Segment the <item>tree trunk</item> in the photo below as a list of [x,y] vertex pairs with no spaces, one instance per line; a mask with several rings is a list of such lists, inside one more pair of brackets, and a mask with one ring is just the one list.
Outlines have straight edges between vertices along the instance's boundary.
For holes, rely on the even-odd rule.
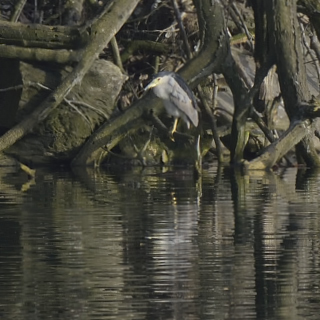
[[[276,55],[277,67],[281,91],[286,111],[289,117],[291,122],[299,117],[299,107],[301,103],[310,101],[311,96],[307,85],[306,72],[302,51],[301,36],[299,25],[297,19],[297,9],[295,0],[286,1],[280,0],[265,0],[270,39],[270,45],[274,46]],[[306,165],[311,166],[320,166],[320,161],[316,151],[312,140],[312,136],[308,135],[297,145],[297,152],[303,159]]]
[[[204,78],[213,73],[221,71],[221,67],[230,48],[229,46],[222,5],[216,1],[202,0],[195,0],[202,37],[202,46],[198,55],[186,63],[184,67],[178,72],[189,82],[191,87],[195,87]],[[148,114],[149,109],[153,109],[156,114],[161,107],[160,101],[156,99],[154,95],[148,94],[137,101],[123,114],[102,126],[93,134],[73,161],[72,166],[97,166],[101,160],[101,157],[106,155],[105,149],[101,149],[104,145],[109,150],[122,139],[125,135],[141,126],[140,120],[142,116]]]

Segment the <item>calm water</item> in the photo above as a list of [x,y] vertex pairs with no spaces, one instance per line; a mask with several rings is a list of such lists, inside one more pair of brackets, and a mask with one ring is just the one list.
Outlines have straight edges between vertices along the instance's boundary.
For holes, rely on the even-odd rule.
[[204,170],[202,179],[197,182],[187,170],[176,169],[162,174],[160,169],[122,169],[72,172],[68,171],[51,172],[47,170],[37,171],[36,181],[28,181],[24,174],[11,168],[0,169],[0,319],[113,319],[117,320],[170,319],[320,319],[320,215],[319,202],[320,174],[292,169],[272,174],[256,172],[249,176],[242,176],[227,169],[214,167]]

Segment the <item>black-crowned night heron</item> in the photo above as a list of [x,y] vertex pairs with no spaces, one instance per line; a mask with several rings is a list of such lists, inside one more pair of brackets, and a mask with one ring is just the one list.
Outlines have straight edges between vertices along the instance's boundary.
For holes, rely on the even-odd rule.
[[166,110],[169,115],[173,116],[175,120],[171,134],[175,133],[179,117],[183,119],[189,130],[191,122],[196,128],[199,122],[198,109],[197,105],[196,100],[192,92],[184,80],[177,74],[173,72],[163,71],[156,74],[151,82],[145,89],[145,91],[152,88],[155,95],[161,99],[162,99]]

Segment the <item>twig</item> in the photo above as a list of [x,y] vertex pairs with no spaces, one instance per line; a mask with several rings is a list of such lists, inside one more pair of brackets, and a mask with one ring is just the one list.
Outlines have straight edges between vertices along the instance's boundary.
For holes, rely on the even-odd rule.
[[84,118],[84,119],[89,125],[92,131],[93,131],[94,127],[92,123],[88,117],[86,117],[82,111],[72,103],[72,101],[65,98],[64,101],[73,109],[82,117]]
[[45,62],[53,62],[61,64],[70,64],[75,62],[79,62],[80,58],[80,51],[63,49],[49,49],[37,47],[38,48],[26,47],[21,47],[17,45],[12,45],[0,44],[0,50],[2,58],[7,58],[20,60],[25,61],[29,61],[36,62],[34,61]]
[[318,78],[318,82],[320,79],[320,71],[319,66],[317,62],[317,58],[313,52],[312,51],[310,47],[306,38],[305,30],[303,25],[301,21],[299,24],[300,26],[303,42],[304,45],[309,55],[310,55],[311,59],[314,63],[315,68],[316,68]]
[[17,22],[24,7],[26,3],[26,0],[21,0],[15,5],[13,15],[11,17],[10,21],[13,22]]
[[[146,20],[151,16],[158,10],[163,7],[167,5],[165,1],[162,1],[164,2],[156,7],[153,6],[153,10],[149,13],[141,17],[135,18],[136,19],[131,19],[126,22],[127,24],[131,23],[130,24],[137,22],[141,22],[142,20]],[[92,0],[88,0],[90,1]]]
[[[11,87],[0,89],[0,92],[5,92],[15,90],[23,89],[26,85],[34,87],[39,87],[48,91],[52,91],[52,89],[38,82],[32,82],[28,81],[30,82],[26,82],[22,85],[19,85]],[[82,106],[83,106],[92,110],[101,115],[106,119],[108,119],[109,118],[106,113],[105,113],[97,108],[96,108],[89,104],[82,101],[72,100],[68,100],[65,96],[64,100],[68,105],[73,104],[73,108],[75,104]]]
[[317,36],[315,34],[311,34],[310,37],[310,46],[314,51],[319,61],[320,61],[320,46]]
[[160,41],[159,40],[162,35],[162,34],[166,32],[166,33],[171,32],[169,33],[174,33],[179,31],[179,29],[175,29],[175,27],[174,29],[175,23],[172,24],[168,27],[166,29],[160,30],[154,30],[155,33],[155,31],[159,32],[159,34],[157,38],[156,37],[156,41]]
[[112,37],[110,42],[114,58],[116,64],[120,69],[122,73],[125,73],[122,63],[121,57],[120,56],[118,44],[115,36],[113,37]]
[[187,33],[186,33],[182,20],[179,8],[176,0],[172,0],[172,4],[174,9],[175,16],[177,20],[178,25],[180,30],[181,36],[182,36],[185,49],[188,59],[192,59],[192,55],[188,41]]
[[[199,97],[202,103],[204,109],[209,119],[211,129],[216,146],[217,154],[218,161],[221,163],[223,161],[222,152],[221,142],[218,133],[218,131],[215,117],[214,117],[210,107],[207,102],[205,95],[201,86],[199,85],[198,84],[197,88],[199,95]],[[215,104],[216,98],[216,93],[214,93],[214,97],[213,104]],[[215,85],[215,87],[214,92],[219,87]]]
[[22,89],[27,86],[35,87],[38,88],[38,87],[42,88],[46,90],[52,91],[53,90],[40,83],[28,81],[23,84],[10,87],[6,88],[4,88],[0,89],[0,92],[6,92],[16,90]]
[[242,27],[244,31],[247,36],[250,47],[253,52],[254,49],[253,38],[246,25],[243,19],[242,15],[239,11],[235,3],[233,1],[231,5],[233,10],[235,11],[239,18],[241,22]]
[[147,148],[151,141],[152,136],[154,127],[152,125],[150,132],[149,137],[143,148],[142,148],[141,152],[145,152]]
[[[82,103],[79,101],[72,101],[68,99],[65,97],[63,100],[73,109],[81,115],[89,125],[92,131],[94,129],[93,126],[93,125],[89,118],[85,116],[83,112],[77,107],[73,104],[77,104],[85,105],[85,106],[94,110],[99,114],[98,109],[95,108],[87,104],[83,103]],[[36,83],[30,82],[28,83],[33,86],[37,86],[48,91],[53,91],[50,88],[40,83]],[[105,114],[102,111],[103,115]]]
[[160,57],[157,55],[155,58],[154,65],[154,69],[155,73],[158,73],[159,72],[160,62]]
[[140,161],[143,166],[147,166],[147,164],[144,156],[143,155],[151,141],[152,134],[153,130],[153,127],[152,127],[150,132],[149,137],[145,144],[144,145],[140,151],[135,144],[136,143],[133,143],[132,138],[133,137],[129,136],[130,139],[133,144],[135,151],[137,154],[136,158]]
[[[225,28],[223,10],[219,2],[215,0],[209,7],[209,1],[204,1],[200,4],[198,0],[194,0],[195,4],[201,12],[198,16],[202,23],[206,28],[203,34],[203,41],[208,44],[201,48],[196,57],[186,63],[179,71],[180,75],[185,79],[189,79],[190,83],[194,86],[207,76],[215,72],[221,72],[221,64],[225,59],[225,55],[228,44],[228,40],[225,33]],[[155,114],[159,114],[163,110],[161,102],[151,93],[132,103],[131,107],[126,109],[125,112],[120,114],[111,121],[105,123],[92,135],[88,139],[72,162],[72,166],[83,165],[95,167],[99,165],[99,159],[102,154],[101,147],[106,144],[111,150],[121,139],[145,124],[143,116],[149,113],[151,106]]]
[[[97,113],[102,115],[106,120],[109,119],[109,118],[106,113],[105,113],[101,110],[100,110],[89,104],[82,101],[78,101],[76,100],[71,102],[74,104],[79,104],[77,105],[83,106],[87,108],[91,109]],[[66,100],[66,99],[67,98],[63,99]]]
[[218,133],[218,129],[216,119],[214,116],[216,107],[217,107],[217,102],[218,88],[219,90],[216,74],[213,74],[214,87],[213,91],[212,104],[213,108],[211,117],[210,117],[212,129],[213,137],[216,145],[217,155],[218,159],[220,163],[223,162],[223,158],[222,149],[220,138]]

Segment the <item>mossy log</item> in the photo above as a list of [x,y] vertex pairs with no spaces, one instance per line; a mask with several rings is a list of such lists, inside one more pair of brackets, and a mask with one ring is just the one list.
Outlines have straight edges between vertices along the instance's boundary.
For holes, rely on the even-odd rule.
[[280,138],[280,139],[274,142],[264,149],[261,155],[253,160],[249,162],[244,162],[244,166],[245,170],[263,170],[270,169],[298,143],[308,134],[312,133],[314,130],[312,123],[308,120],[300,121],[293,122],[289,128]]
[[79,62],[81,58],[81,52],[72,50],[62,49],[58,49],[54,50],[52,49],[23,47],[11,45],[0,44],[0,54],[1,58],[5,58],[14,59],[22,61],[43,62],[51,62],[61,64],[71,64],[75,62]]
[[28,47],[60,49],[76,49],[84,46],[89,41],[89,36],[87,32],[81,28],[76,27],[56,26],[50,26],[35,24],[11,23],[13,22],[0,21],[0,44],[11,45],[18,45],[24,47]]

